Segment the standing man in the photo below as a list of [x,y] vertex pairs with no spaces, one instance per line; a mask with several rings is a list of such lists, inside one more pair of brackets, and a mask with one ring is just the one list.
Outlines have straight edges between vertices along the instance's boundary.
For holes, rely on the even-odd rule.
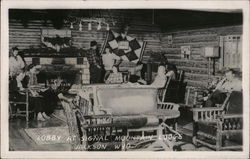
[[91,41],[90,44],[90,49],[87,51],[86,56],[88,61],[90,65],[89,69],[90,71],[90,82],[91,84],[96,83],[100,83],[101,81],[102,71],[101,64],[101,60],[99,54],[97,52],[97,42],[95,41]]

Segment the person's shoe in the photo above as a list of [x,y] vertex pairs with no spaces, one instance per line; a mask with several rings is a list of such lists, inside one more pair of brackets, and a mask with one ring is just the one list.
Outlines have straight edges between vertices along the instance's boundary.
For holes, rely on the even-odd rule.
[[45,121],[46,120],[41,113],[38,113],[37,118],[38,121]]
[[43,112],[42,115],[45,119],[50,119],[50,117],[45,114],[47,113]]

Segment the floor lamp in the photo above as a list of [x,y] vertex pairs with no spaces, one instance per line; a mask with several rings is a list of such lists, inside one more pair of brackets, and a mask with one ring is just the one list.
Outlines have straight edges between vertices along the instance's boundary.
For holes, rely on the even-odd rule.
[[204,48],[205,52],[205,57],[209,58],[208,59],[208,77],[210,80],[211,76],[211,61],[215,59],[214,58],[220,57],[219,56],[219,47],[215,46],[208,46]]

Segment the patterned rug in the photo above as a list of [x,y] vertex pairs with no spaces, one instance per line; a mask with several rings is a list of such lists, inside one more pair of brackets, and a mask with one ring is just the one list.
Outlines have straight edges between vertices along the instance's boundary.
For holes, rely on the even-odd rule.
[[71,142],[70,141],[68,129],[68,127],[48,127],[44,128],[34,128],[24,129],[24,130],[27,134],[37,145],[50,144],[67,143]]
[[65,122],[66,124],[67,120],[63,110],[62,109],[58,109],[57,111],[56,109],[52,115],[54,117],[60,120]]

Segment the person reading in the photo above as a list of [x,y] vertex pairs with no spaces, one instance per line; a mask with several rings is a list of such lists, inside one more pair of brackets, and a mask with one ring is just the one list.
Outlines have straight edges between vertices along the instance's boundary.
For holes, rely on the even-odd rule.
[[215,107],[217,103],[218,104],[222,104],[226,98],[227,97],[227,93],[229,93],[233,91],[242,91],[242,84],[241,80],[237,77],[236,76],[236,71],[232,69],[228,69],[225,73],[225,77],[219,82],[218,83],[215,88],[209,96],[208,96],[206,101],[204,105],[206,107]]

